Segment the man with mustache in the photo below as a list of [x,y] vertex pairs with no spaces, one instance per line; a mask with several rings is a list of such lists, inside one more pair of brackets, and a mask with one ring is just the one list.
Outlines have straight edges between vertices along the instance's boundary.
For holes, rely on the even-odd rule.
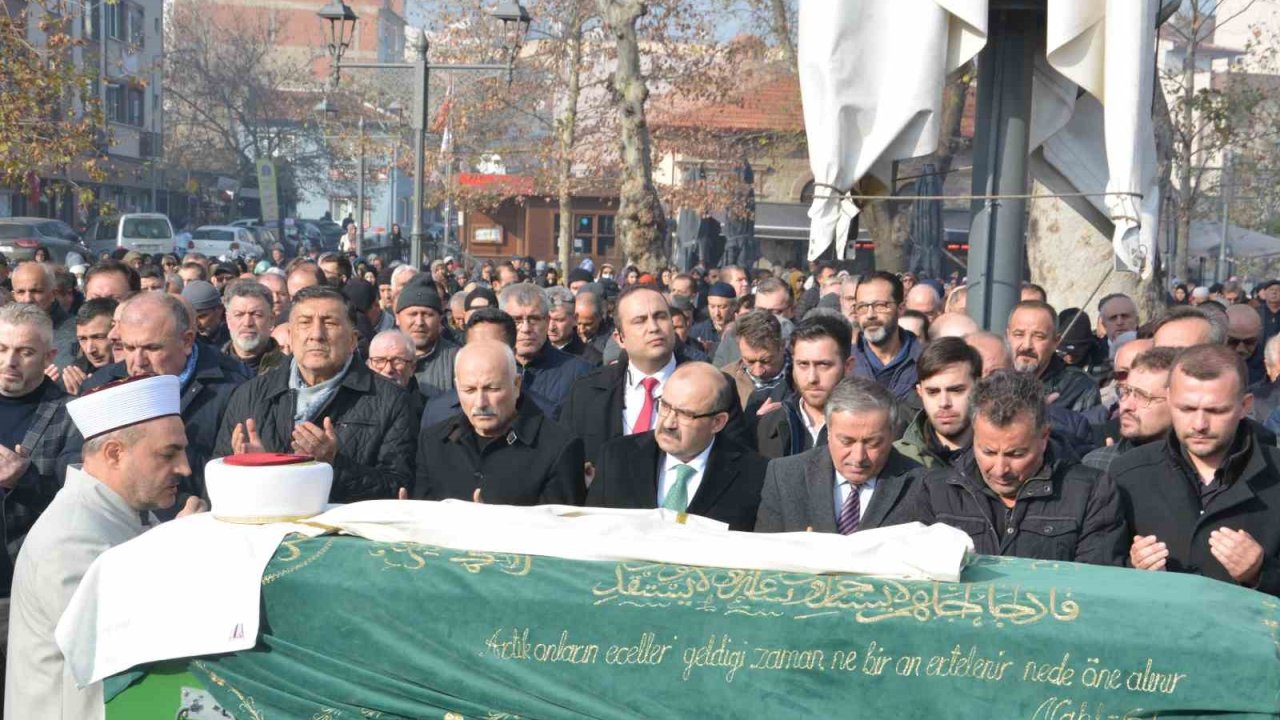
[[83,302],[76,314],[76,339],[80,352],[74,362],[62,369],[60,379],[67,392],[72,395],[77,395],[83,382],[100,368],[114,362],[110,337],[114,315],[119,304],[112,298],[97,298]]
[[1127,556],[1128,565],[1140,569],[1192,573],[1280,596],[1280,482],[1280,450],[1260,441],[1245,422],[1254,400],[1247,390],[1247,371],[1243,359],[1229,347],[1205,344],[1182,350],[1169,376],[1169,401],[1172,429],[1161,439],[1124,454],[1110,467],[1121,493],[1133,541]]
[[[1084,464],[1107,472],[1119,456],[1135,448],[1163,439],[1171,425],[1169,401],[1169,376],[1178,352],[1172,348],[1153,348],[1129,361],[1124,381],[1117,381],[1119,440],[1094,450],[1083,457]],[[1136,339],[1125,345],[1143,342]]]
[[972,538],[976,552],[983,554],[1113,565],[1121,565],[1129,538],[1116,488],[1107,474],[1089,467],[1064,462],[1048,451],[1050,430],[1043,388],[1030,373],[1000,370],[979,381],[970,399],[973,451],[959,467],[934,466],[918,485],[910,519],[927,523],[942,522],[965,531]]
[[689,336],[701,344],[708,357],[713,357],[724,333],[733,321],[737,308],[736,292],[733,286],[725,282],[715,282],[708,288],[707,295],[708,318],[693,325],[689,331]]
[[972,435],[969,413],[969,401],[974,386],[983,374],[982,357],[961,338],[949,337],[932,341],[922,353],[917,363],[919,379],[917,389],[923,408],[914,418],[895,447],[899,452],[926,467],[955,466],[970,448]]
[[[26,537],[16,563],[10,609],[4,717],[28,720],[55,720],[101,717],[103,713],[102,685],[98,683],[77,690],[55,638],[55,627],[93,561],[106,550],[135,538],[157,522],[152,512],[174,506],[181,479],[190,474],[186,450],[187,438],[180,415],[180,381],[170,374],[131,379],[107,386],[67,403],[66,411],[84,439],[83,464],[67,467],[66,480]],[[190,497],[179,516],[204,510],[203,502]]]
[[846,534],[909,521],[911,490],[919,464],[898,452],[892,444],[899,405],[886,388],[865,378],[846,378],[835,387],[825,403],[824,410],[830,443],[797,455],[771,461],[767,467],[755,529],[759,532],[788,532],[809,531]]
[[292,357],[289,365],[260,375],[239,387],[230,399],[218,436],[214,457],[251,452],[277,452],[307,455],[333,466],[332,503],[397,497],[398,489],[411,487],[417,424],[404,390],[374,372],[356,358],[356,311],[339,291],[322,284],[306,288],[294,296],[289,322]]
[[1077,412],[1082,412],[1101,403],[1097,383],[1083,371],[1067,365],[1056,353],[1061,337],[1057,327],[1057,314],[1053,307],[1039,300],[1024,300],[1015,305],[1010,315],[1005,334],[1014,354],[1014,368],[1039,380],[1043,385],[1047,394],[1057,394],[1055,405]]
[[801,322],[792,333],[789,342],[793,391],[781,404],[771,403],[773,409],[758,418],[756,433],[757,450],[766,457],[775,458],[798,454],[827,443],[825,405],[830,394],[852,368],[854,360],[850,355],[852,329],[843,318],[830,315],[817,315]]
[[739,401],[725,375],[706,362],[690,362],[679,366],[668,380],[658,403],[658,416],[654,431],[615,438],[603,446],[598,470],[587,496],[587,505],[618,508],[664,508],[680,513],[690,513],[725,522],[734,530],[751,531],[755,524],[766,463],[764,458],[721,434],[728,422],[730,408]]
[[240,281],[230,285],[222,301],[225,307],[226,321],[230,337],[222,349],[224,353],[239,360],[256,375],[285,364],[286,356],[269,333],[274,325],[273,294],[266,286],[251,281]]
[[873,380],[883,385],[901,401],[912,397],[918,379],[916,362],[922,350],[922,342],[910,332],[899,328],[898,319],[902,310],[903,296],[901,281],[892,273],[877,271],[865,276],[857,283],[852,311],[862,330],[853,349],[853,374]]
[[478,339],[469,342],[458,352],[455,362],[455,384],[462,412],[441,423],[422,430],[418,441],[417,468],[413,490],[413,498],[435,500],[454,498],[512,505],[564,504],[581,505],[585,498],[583,441],[538,412],[521,412],[521,380],[515,354],[508,345],[494,340]]

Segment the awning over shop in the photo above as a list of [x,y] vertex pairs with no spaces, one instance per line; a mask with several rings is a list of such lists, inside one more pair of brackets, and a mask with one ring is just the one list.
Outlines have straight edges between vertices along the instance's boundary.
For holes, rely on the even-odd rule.
[[[1280,256],[1280,239],[1262,233],[1230,224],[1228,232],[1228,256],[1234,258],[1258,258]],[[1189,241],[1189,248],[1191,257],[1201,257],[1214,258],[1218,256],[1221,239],[1221,223],[1209,221],[1193,221],[1191,225],[1191,235]]]

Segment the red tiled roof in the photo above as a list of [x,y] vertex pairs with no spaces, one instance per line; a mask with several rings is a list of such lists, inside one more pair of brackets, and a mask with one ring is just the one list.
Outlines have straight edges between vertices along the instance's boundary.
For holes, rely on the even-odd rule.
[[791,75],[777,76],[745,89],[739,97],[694,107],[679,106],[679,101],[670,97],[658,98],[651,123],[657,128],[692,128],[714,130],[749,131],[766,131],[796,133],[805,131],[798,79]]

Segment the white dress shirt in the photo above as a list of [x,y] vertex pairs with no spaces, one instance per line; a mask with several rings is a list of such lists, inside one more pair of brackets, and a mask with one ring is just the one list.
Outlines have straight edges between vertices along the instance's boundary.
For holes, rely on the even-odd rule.
[[814,422],[806,410],[807,407],[802,398],[799,402],[800,415],[805,428],[811,438],[812,445],[817,446],[819,436],[825,425],[825,416],[820,415],[820,421]]
[[[624,395],[623,435],[631,434],[639,419],[641,410],[645,402],[646,394],[642,381],[647,377],[654,377],[659,382],[652,391],[655,398],[660,396],[665,383],[674,372],[676,365],[674,354],[665,366],[652,375],[645,375],[629,363],[625,380]],[[653,407],[653,415],[650,420],[650,429],[656,425],[656,402]]]
[[714,436],[712,442],[698,455],[686,463],[682,463],[678,458],[667,454],[663,454],[663,463],[658,478],[657,507],[662,507],[668,492],[676,480],[675,466],[683,464],[694,468],[694,473],[687,482],[687,500],[691,505],[702,480],[707,466],[709,455],[714,444]]
[[[836,521],[838,522],[848,496],[854,486],[837,471],[835,475],[835,491],[834,496]],[[859,521],[864,518],[876,488],[878,478],[871,478],[857,487],[859,494],[860,512]]]

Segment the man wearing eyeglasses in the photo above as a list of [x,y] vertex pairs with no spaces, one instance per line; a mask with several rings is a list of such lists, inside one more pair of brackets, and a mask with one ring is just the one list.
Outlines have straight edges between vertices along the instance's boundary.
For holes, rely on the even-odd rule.
[[[1116,387],[1118,395],[1118,440],[1090,452],[1083,459],[1084,464],[1107,472],[1117,457],[1130,450],[1162,439],[1171,426],[1168,391],[1169,375],[1177,356],[1177,350],[1170,348],[1152,348],[1132,359],[1122,380],[1117,380]],[[1127,346],[1141,341],[1131,341]]]
[[887,388],[899,401],[911,398],[910,404],[918,409],[920,403],[913,397],[918,379],[916,362],[922,350],[922,343],[910,332],[899,328],[898,320],[903,300],[902,282],[892,273],[877,271],[863,277],[858,284],[852,309],[862,330],[853,347],[854,375],[874,380]]
[[500,309],[510,315],[517,328],[515,355],[521,367],[522,385],[546,416],[553,420],[557,419],[575,381],[594,370],[592,365],[580,358],[555,348],[549,340],[549,305],[543,289],[529,282],[509,284],[502,288],[499,299]]
[[668,379],[657,402],[657,417],[653,431],[615,438],[602,447],[594,481],[587,492],[587,506],[616,508],[665,508],[680,513],[691,513],[727,523],[732,530],[751,531],[754,527],[767,460],[722,434],[737,400],[728,379],[707,362],[690,362],[680,365]]

